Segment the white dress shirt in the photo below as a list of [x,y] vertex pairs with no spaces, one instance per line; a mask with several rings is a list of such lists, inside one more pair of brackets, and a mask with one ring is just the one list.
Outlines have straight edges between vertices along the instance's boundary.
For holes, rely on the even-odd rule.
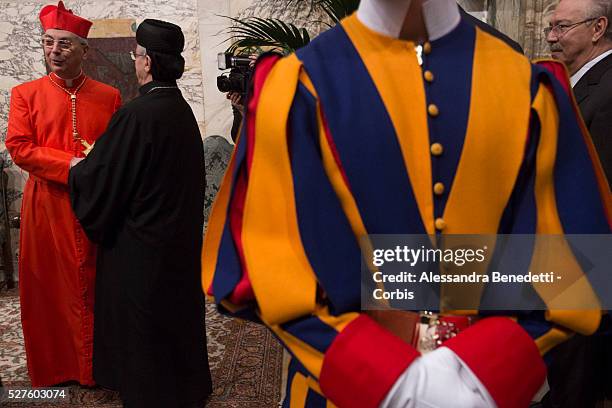
[[587,63],[578,71],[573,75],[572,75],[570,79],[572,88],[574,87],[587,72],[600,61],[612,53],[612,49],[603,53],[597,57],[593,59]]

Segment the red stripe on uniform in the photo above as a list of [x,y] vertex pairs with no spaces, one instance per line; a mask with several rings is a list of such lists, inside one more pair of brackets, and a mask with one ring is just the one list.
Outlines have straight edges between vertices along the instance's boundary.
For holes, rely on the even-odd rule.
[[252,286],[249,277],[247,265],[245,260],[241,235],[243,223],[243,214],[247,188],[248,178],[248,174],[251,168],[253,158],[255,138],[255,121],[257,108],[262,89],[266,79],[275,64],[281,57],[272,55],[263,58],[257,62],[253,80],[253,93],[247,105],[247,111],[245,116],[246,124],[247,161],[246,166],[240,169],[235,186],[229,213],[230,221],[230,229],[240,261],[242,273],[242,277],[230,295],[229,300],[235,304],[242,304],[255,298]]

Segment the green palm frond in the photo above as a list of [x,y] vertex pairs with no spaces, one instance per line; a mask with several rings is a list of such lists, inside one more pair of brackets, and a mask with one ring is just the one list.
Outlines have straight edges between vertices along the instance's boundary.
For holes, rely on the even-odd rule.
[[315,6],[321,8],[331,19],[334,23],[338,23],[341,19],[353,13],[358,7],[360,0],[312,0]]
[[234,52],[239,49],[258,47],[265,47],[277,50],[287,54],[292,52],[304,46],[310,42],[310,37],[306,29],[297,27],[293,24],[284,22],[278,19],[253,17],[244,19],[240,19],[229,17],[225,17],[230,19],[234,24],[226,30],[230,37],[228,40],[232,42],[227,52]]

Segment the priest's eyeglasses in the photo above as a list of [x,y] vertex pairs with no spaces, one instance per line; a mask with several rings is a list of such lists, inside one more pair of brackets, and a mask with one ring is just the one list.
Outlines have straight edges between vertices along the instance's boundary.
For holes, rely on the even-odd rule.
[[594,17],[596,18],[591,18],[581,21],[575,23],[567,24],[557,24],[553,26],[546,27],[543,29],[545,36],[549,37],[547,36],[552,32],[555,36],[560,37],[562,36],[572,29],[582,24],[590,22],[600,17]]
[[138,57],[142,57],[146,56],[146,53],[140,54],[137,53],[133,51],[130,51],[130,56],[132,60],[132,61],[136,61],[137,56]]
[[41,40],[41,44],[46,48],[53,48],[55,43],[57,43],[60,49],[63,50],[70,50],[73,44],[74,43],[70,40],[66,39],[62,39],[56,40],[54,38],[50,37],[43,37]]

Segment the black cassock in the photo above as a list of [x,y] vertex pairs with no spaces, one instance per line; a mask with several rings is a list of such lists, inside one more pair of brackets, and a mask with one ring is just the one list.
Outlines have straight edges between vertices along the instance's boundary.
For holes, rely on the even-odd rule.
[[203,146],[196,119],[175,83],[164,83],[153,81],[140,88],[140,96],[120,109],[112,118],[107,130],[100,138],[87,158],[71,169],[69,180],[73,209],[88,237],[98,245],[95,308],[93,372],[95,381],[102,386],[118,390],[126,407],[178,407],[203,400],[211,393],[211,381],[207,358],[204,316],[204,301],[200,280],[200,268],[205,180]]

